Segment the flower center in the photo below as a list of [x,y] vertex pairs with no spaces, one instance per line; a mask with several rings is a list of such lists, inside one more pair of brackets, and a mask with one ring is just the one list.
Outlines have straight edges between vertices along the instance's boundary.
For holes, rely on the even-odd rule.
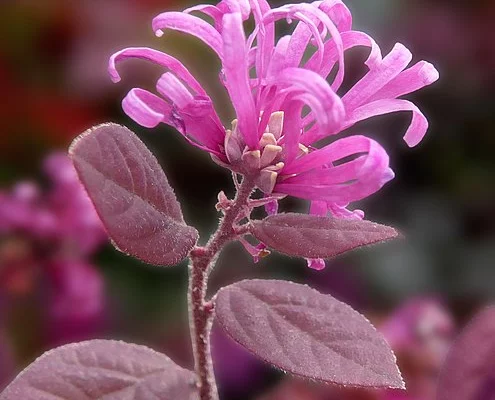
[[260,139],[258,149],[252,150],[246,146],[238,129],[237,119],[232,121],[232,130],[227,130],[225,140],[225,153],[232,166],[242,173],[252,175],[257,175],[256,183],[260,190],[266,193],[271,193],[275,185],[280,170],[284,167],[283,156],[283,147],[279,142],[282,136],[284,113],[280,111],[270,114],[265,132]]

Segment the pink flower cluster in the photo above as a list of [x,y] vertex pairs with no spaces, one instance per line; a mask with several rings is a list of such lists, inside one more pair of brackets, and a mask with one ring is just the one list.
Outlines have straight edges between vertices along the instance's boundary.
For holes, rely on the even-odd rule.
[[[341,0],[329,0],[287,5],[272,9],[266,0],[223,0],[216,5],[199,5],[180,12],[166,12],[157,16],[151,25],[159,37],[168,29],[190,34],[201,40],[217,54],[221,62],[220,81],[227,90],[237,117],[226,128],[216,113],[213,102],[202,86],[180,61],[168,54],[148,48],[126,48],[110,58],[109,71],[114,82],[121,80],[116,65],[124,59],[139,58],[159,64],[167,70],[156,83],[156,94],[140,88],[133,88],[123,100],[123,110],[140,125],[151,128],[163,123],[174,127],[192,144],[210,153],[216,162],[236,172],[255,178],[257,186],[267,197],[276,199],[288,195],[312,201],[310,213],[347,218],[363,218],[363,212],[347,210],[349,203],[362,199],[374,193],[394,177],[387,152],[379,143],[363,135],[344,136],[340,134],[359,122],[375,116],[402,111],[411,112],[412,118],[403,139],[410,146],[416,146],[426,134],[428,121],[415,104],[400,98],[438,80],[438,71],[429,63],[421,61],[411,66],[412,53],[399,42],[385,57],[372,37],[352,29],[352,14]],[[371,50],[366,61],[367,73],[348,90],[343,90],[346,51],[357,46],[366,46]],[[275,24],[282,20],[296,24],[293,33],[275,39]],[[244,22],[253,19],[255,28],[247,35],[244,29]],[[322,260],[313,260],[312,267],[322,268]],[[214,21],[210,24],[195,14],[203,14]],[[277,212],[272,203],[270,212]]]
[[69,336],[78,333],[71,330],[81,329],[74,324],[88,322],[101,315],[104,302],[103,282],[102,277],[88,259],[107,239],[100,221],[89,199],[81,186],[71,162],[65,154],[54,154],[45,159],[44,170],[49,179],[50,188],[45,193],[36,184],[29,182],[18,183],[10,192],[0,192],[0,237],[2,241],[0,248],[0,261],[2,265],[0,272],[0,295],[6,298],[13,294],[19,295],[31,291],[38,283],[47,282],[48,291],[46,324],[52,332],[49,341],[65,341],[64,332]]
[[396,310],[385,322],[380,328],[385,337],[399,359],[408,389],[407,395],[395,392],[388,393],[384,400],[425,400],[434,399],[436,395],[438,376],[443,365],[448,351],[453,342],[456,331],[453,317],[441,302],[434,298],[423,297],[410,300]]

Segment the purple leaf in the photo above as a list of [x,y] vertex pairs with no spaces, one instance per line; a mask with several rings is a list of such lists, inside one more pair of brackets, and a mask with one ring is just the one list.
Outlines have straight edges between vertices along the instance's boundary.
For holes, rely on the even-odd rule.
[[403,388],[404,384],[395,362],[395,358],[390,348],[384,339],[364,317],[347,305],[304,285],[289,282],[272,280],[246,280],[221,289],[216,296],[216,318],[229,336],[257,356],[279,368],[299,376],[336,384],[376,388],[380,387]]
[[479,313],[461,334],[448,353],[443,369],[440,375],[438,387],[438,400],[495,400],[495,307],[490,307]]
[[194,400],[198,399],[194,374],[176,365],[165,355],[154,351],[146,347],[116,341],[95,340],[63,346],[46,353],[25,369],[6,389],[0,396],[0,400],[91,400],[95,399],[116,400],[150,399],[155,400],[170,400],[175,399]]
[[88,130],[73,141],[69,151],[80,179],[85,187],[109,235],[117,248],[121,251],[148,263],[158,265],[173,265],[183,260],[196,243],[199,234],[195,229],[185,224],[180,207],[164,173],[156,159],[135,134],[125,127],[114,124],[103,124]]
[[311,258],[330,258],[359,247],[369,245],[396,238],[400,235],[398,231],[390,227],[363,220],[353,220],[293,213],[273,215],[259,221],[253,221],[251,231],[256,238],[270,247],[282,253],[292,256]]

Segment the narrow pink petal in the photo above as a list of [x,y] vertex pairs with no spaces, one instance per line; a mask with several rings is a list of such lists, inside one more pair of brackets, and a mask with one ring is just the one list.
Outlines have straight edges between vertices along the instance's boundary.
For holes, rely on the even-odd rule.
[[144,127],[151,128],[155,127],[160,123],[164,123],[177,129],[189,142],[195,146],[221,157],[220,147],[224,139],[224,129],[219,123],[210,100],[205,98],[201,99],[196,99],[181,110],[176,109],[161,98],[143,89],[133,88],[122,101],[122,106],[125,113],[136,122]]
[[164,97],[169,99],[173,103],[180,108],[183,108],[193,100],[193,96],[177,77],[173,73],[168,72],[163,74],[159,80],[158,79],[157,88],[158,92]]
[[286,51],[285,58],[285,67],[299,67],[302,59],[309,43],[312,35],[312,30],[308,28],[307,24],[299,22],[293,32],[290,36],[290,42]]
[[290,163],[297,155],[299,151],[299,140],[301,133],[301,114],[303,103],[299,101],[291,101],[284,109],[283,140],[284,161]]
[[310,207],[309,214],[313,215],[322,216],[326,216],[328,211],[328,207],[326,202],[322,201],[312,201],[310,205]]
[[267,0],[248,0],[252,11],[257,21],[260,21],[262,16],[269,11],[270,11],[271,8]]
[[166,68],[173,72],[179,78],[189,85],[192,90],[201,95],[206,95],[206,92],[200,84],[180,61],[169,55],[153,49],[137,47],[135,48],[126,48],[112,55],[109,61],[109,72],[111,77],[114,82],[120,81],[120,76],[116,68],[116,64],[128,58],[137,58],[150,61]]
[[[311,200],[317,200],[335,203],[347,203],[359,200],[372,194],[378,190],[387,182],[393,178],[393,173],[389,167],[389,158],[385,150],[377,143],[369,138],[369,151],[363,162],[363,156],[359,159],[337,166],[305,173],[304,183],[291,183],[292,178],[282,181],[275,186],[274,192],[279,193],[283,193]],[[346,164],[351,166],[347,169]]]
[[332,90],[324,78],[312,71],[300,68],[286,68],[277,76],[276,84],[287,87],[285,91],[294,95],[290,99],[296,99],[303,100],[311,109],[322,130],[326,130],[330,131],[338,129],[344,117],[345,112],[341,100]]
[[390,99],[383,100],[379,100],[365,105],[356,109],[348,115],[342,129],[345,129],[360,121],[376,116],[401,111],[412,111],[412,120],[404,136],[405,142],[411,147],[416,146],[424,137],[428,128],[428,122],[426,118],[418,108],[412,103],[406,100]]
[[[248,67],[250,68],[256,65],[256,58],[258,49],[257,46],[254,46],[250,48],[248,52]],[[256,83],[257,86],[259,82],[259,80],[258,79],[253,79],[252,81]]]
[[195,16],[179,12],[165,12],[154,18],[152,22],[152,26],[157,36],[163,36],[163,29],[171,29],[193,35],[205,43],[218,55],[220,59],[223,59],[223,43],[221,34],[207,22]]
[[[307,24],[303,23],[298,23],[291,37],[290,44],[287,50],[286,57],[286,67],[295,67],[299,66],[310,40],[312,34],[312,30],[308,28]],[[337,0],[327,0],[320,3],[318,8],[324,12],[336,26],[339,32],[341,32],[350,30],[352,25],[352,17],[348,8],[341,2]],[[325,43],[324,48],[330,43],[332,43],[335,50],[337,50],[337,42],[334,40],[329,40]],[[317,54],[313,55],[313,62],[325,53],[319,51]],[[339,55],[336,51],[336,61],[339,61]],[[323,69],[323,64],[318,66]],[[311,21],[315,22],[316,18]]]
[[256,112],[254,101],[251,91],[248,73],[248,53],[245,44],[245,38],[241,14],[239,13],[234,13],[230,14],[226,14],[223,19],[223,31],[222,29],[224,59],[223,64],[226,85],[237,116],[239,129],[247,145],[251,149],[256,149],[258,146],[258,136],[257,125],[259,117]]
[[196,12],[200,12],[208,16],[213,19],[216,30],[220,32],[222,27],[222,21],[223,13],[218,7],[208,4],[202,4],[200,5],[194,6],[186,9],[182,12],[189,14]]
[[[363,46],[370,47],[371,51],[365,64],[370,68],[374,68],[383,61],[380,49],[373,39],[365,33],[354,31],[342,33],[344,51],[357,46]],[[314,71],[323,77],[327,77],[330,73],[338,60],[338,54],[336,44],[332,41],[327,41],[325,45],[324,60],[320,68],[319,63],[315,54],[303,67]],[[303,143],[307,145],[318,141],[325,137],[338,133],[338,131],[330,131],[321,129],[318,123],[316,123],[303,134]],[[303,126],[308,126],[311,122],[315,121],[315,117],[311,111],[303,120]],[[332,88],[335,92],[339,87],[333,85]]]
[[192,138],[197,142],[205,146],[209,151],[219,155],[221,146],[223,146],[225,139],[225,130],[221,123],[210,99],[206,97],[195,97],[194,100],[181,109],[176,111],[179,117],[182,118],[185,128],[186,136]]
[[371,139],[367,137],[359,135],[355,135],[340,139],[320,149],[313,151],[306,155],[301,157],[289,164],[286,164],[282,172],[285,175],[290,175],[304,172],[330,164],[346,156],[359,153],[364,153],[369,151]]
[[214,19],[218,16],[222,17],[222,13],[219,8],[213,5],[209,4],[198,4],[200,5],[193,6],[188,8],[183,11],[183,13],[190,14],[194,12],[200,12]]
[[268,21],[264,21],[264,15],[272,9],[266,0],[249,0],[254,17],[256,26],[257,26],[258,30],[256,38],[257,42],[256,63],[256,73],[258,78],[261,79],[265,77],[275,44],[275,27],[273,22]]
[[352,15],[350,11],[346,5],[340,0],[324,0],[318,7],[327,14],[334,23],[340,32],[345,32],[351,30],[352,26]]
[[137,123],[145,127],[150,128],[156,127],[160,123],[164,121],[171,111],[171,106],[159,97],[145,90],[138,88],[134,88],[128,93],[122,101],[122,107],[125,113]]
[[223,0],[215,6],[208,4],[203,4],[191,7],[182,12],[189,14],[195,12],[200,12],[208,16],[213,19],[215,28],[217,31],[221,32],[222,28],[222,19],[224,14],[229,13],[236,12],[240,12],[243,20],[248,19],[251,11],[251,8],[248,0]]
[[188,137],[212,150],[218,154],[220,145],[224,143],[225,131],[213,106],[211,99],[207,96],[193,96],[184,84],[171,73],[164,73],[157,83],[157,90],[174,105],[170,117],[171,121],[175,127]]
[[[339,69],[334,83],[339,86],[343,80],[344,72],[344,66],[343,45],[340,32],[330,18],[323,11],[311,4],[294,4],[280,7],[272,10],[264,16],[265,20],[273,22],[284,18],[297,19],[305,23],[310,30],[314,33],[313,36],[317,41],[319,45],[319,50],[317,54],[321,62],[323,58],[324,46],[321,49],[322,44],[320,35],[317,27],[320,22],[332,35],[331,41],[335,42],[337,48],[339,64]],[[294,42],[302,47],[308,34],[301,28],[301,37]],[[291,56],[297,58],[300,51]]]
[[381,169],[382,165],[375,164],[370,166],[369,171],[369,176],[364,176],[354,184],[350,185],[340,185],[339,189],[341,190],[341,202],[353,202],[361,200],[375,193],[382,188],[385,184],[393,179],[395,175],[392,169],[388,167],[384,169]]
[[287,61],[287,55],[290,41],[292,41],[293,36],[287,35],[279,39],[272,55],[267,73],[267,76],[275,76],[287,66],[286,59]]
[[331,185],[348,182],[358,178],[356,177],[369,160],[369,155],[363,155],[353,160],[337,166],[331,166],[327,168],[321,168],[305,172],[289,178],[283,181],[284,183],[291,184],[308,184],[317,183],[323,185]]
[[358,209],[352,210],[347,209],[348,203],[343,204],[339,203],[327,203],[328,211],[331,215],[337,218],[341,218],[355,220],[362,220],[364,217],[364,212]]
[[[308,200],[318,200],[327,202],[356,201],[372,194],[374,192],[364,191],[361,193],[355,193],[351,192],[351,188],[358,184],[336,185],[329,186],[325,185],[318,185],[290,184],[280,183],[275,186],[274,193],[281,193]],[[362,184],[357,187],[362,189]]]
[[[345,51],[357,46],[362,46],[369,47],[371,50],[368,58],[365,63],[369,68],[373,68],[374,66],[382,61],[382,57],[380,49],[374,40],[368,35],[362,32],[356,31],[351,31],[347,32],[343,32],[341,36],[342,37],[343,49]],[[318,63],[318,57],[314,55],[308,60],[304,67],[312,70],[320,74],[321,76],[326,77],[329,75],[338,59],[339,55],[337,49],[336,43],[333,41],[326,41],[325,46],[323,60],[321,67]],[[334,91],[339,88],[333,87]]]
[[[326,33],[324,27],[323,30],[325,32],[320,32],[319,21],[314,22],[314,18],[312,18],[303,14],[297,13],[297,14],[301,22],[299,24],[303,22],[307,25],[312,35],[308,38],[308,44],[310,38],[317,44],[317,50],[315,55],[318,57],[320,64],[322,63],[323,59],[324,47],[324,43],[323,38]],[[307,48],[300,46],[304,52]],[[302,52],[301,56],[304,54]],[[299,63],[296,65],[299,66]]]
[[[388,167],[388,157],[384,149],[375,141],[360,135],[356,141],[350,140],[354,137],[343,138],[321,150],[327,150],[327,156],[324,161],[320,158],[322,164],[313,169],[296,175],[282,181],[288,184],[310,184],[315,183],[323,185],[331,185],[358,180],[360,176],[368,174],[369,165],[384,165]],[[355,156],[356,158],[336,166],[332,165],[337,161],[350,157]],[[385,159],[386,164],[382,164]],[[329,150],[333,150],[331,154]]]
[[249,18],[251,11],[251,6],[249,0],[222,0],[219,4],[219,8],[221,9],[225,8],[224,13],[240,12],[242,17],[243,21]]
[[408,65],[412,58],[410,51],[400,43],[397,43],[390,53],[385,57],[381,63],[373,68],[343,96],[342,100],[344,103],[346,111],[350,112],[356,108],[362,105],[373,95],[398,75]]
[[392,99],[411,93],[431,84],[439,79],[439,74],[433,65],[425,61],[421,61],[411,67],[405,70],[389,82],[371,97],[368,101],[374,101],[382,99]]
[[358,220],[362,220],[364,217],[364,212],[361,210],[351,210],[347,209],[348,203],[328,203],[324,201],[311,201],[309,213],[312,215],[323,216],[330,214],[336,218],[340,218]]

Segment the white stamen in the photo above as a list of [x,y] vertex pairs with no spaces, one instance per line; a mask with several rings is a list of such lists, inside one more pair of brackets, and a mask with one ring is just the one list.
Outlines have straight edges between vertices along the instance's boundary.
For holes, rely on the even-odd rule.
[[243,162],[244,163],[249,167],[253,169],[258,169],[260,168],[260,164],[261,154],[260,150],[255,150],[253,151],[248,151],[243,153],[241,158]]
[[284,112],[280,111],[271,114],[270,118],[269,118],[267,130],[274,136],[277,141],[281,136],[283,128],[284,116]]
[[260,147],[264,147],[267,145],[276,145],[277,143],[275,136],[271,133],[268,132],[263,134],[261,139],[260,142]]
[[276,183],[278,174],[276,172],[268,170],[269,169],[264,169],[260,171],[260,174],[256,182],[256,184],[260,190],[261,190],[265,193],[271,193],[273,190]]
[[299,142],[298,148],[299,146],[299,156],[303,156],[308,154],[309,153],[309,149],[304,145],[300,143]]
[[263,152],[261,156],[260,165],[262,168],[267,166],[271,164],[282,151],[283,150],[281,146],[268,144],[264,147]]

